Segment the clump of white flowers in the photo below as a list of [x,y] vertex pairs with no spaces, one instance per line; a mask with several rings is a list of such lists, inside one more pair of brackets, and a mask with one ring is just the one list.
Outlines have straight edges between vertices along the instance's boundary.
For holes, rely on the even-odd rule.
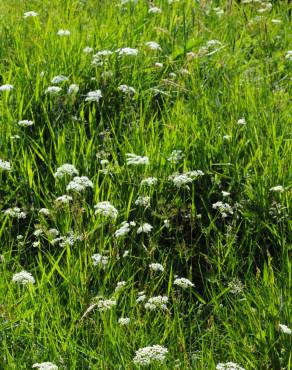
[[144,233],[148,234],[149,233],[152,231],[153,227],[154,226],[152,226],[148,223],[143,223],[137,230],[137,234]]
[[292,61],[292,50],[288,50],[290,51],[287,51],[285,57],[288,61]]
[[93,261],[93,265],[96,266],[101,265],[105,270],[107,263],[108,265],[108,259],[110,259],[106,256],[102,256],[101,254],[95,254],[91,256],[91,257]]
[[118,324],[121,326],[126,326],[130,324],[130,318],[125,318],[121,317],[120,319],[119,317]]
[[14,282],[22,285],[33,284],[35,283],[35,280],[32,274],[24,270],[20,271],[22,272],[16,273],[14,274],[12,278],[12,282]]
[[94,49],[91,47],[87,46],[83,49],[83,53],[89,54],[92,53]]
[[68,89],[67,91],[69,95],[71,95],[76,94],[79,90],[79,86],[76,84],[71,84]]
[[50,86],[45,90],[45,94],[49,94],[54,95],[59,93],[60,91],[61,93],[62,88],[57,86]]
[[118,88],[118,91],[119,89],[122,93],[131,95],[132,93],[132,95],[136,93],[136,90],[131,86],[130,86],[123,84],[124,85],[120,85]]
[[42,209],[39,209],[38,213],[41,215],[48,216],[50,216],[50,212],[49,209],[45,208],[40,208]]
[[238,118],[237,124],[240,125],[246,125],[246,121],[245,118],[240,118],[239,120]]
[[282,185],[278,185],[276,186],[275,186],[269,189],[270,191],[275,192],[280,192],[280,193],[284,192],[285,189],[284,188]]
[[11,170],[11,166],[10,162],[6,161],[3,161],[1,158],[0,160],[0,169],[4,170],[9,171]]
[[116,219],[118,215],[118,210],[108,201],[104,201],[98,203],[94,206],[96,215],[100,215],[114,219]]
[[286,334],[291,335],[292,332],[290,328],[284,324],[279,324],[279,329],[282,333]]
[[177,149],[173,150],[171,154],[170,155],[167,160],[171,163],[179,163],[184,157],[183,151],[181,150],[175,150]]
[[126,281],[122,281],[118,282],[115,289],[115,293],[116,293],[122,289],[126,286]]
[[28,127],[33,125],[34,123],[34,121],[30,120],[20,120],[19,122],[18,120],[18,125],[22,127]]
[[100,312],[108,311],[109,310],[113,307],[116,306],[117,302],[116,300],[112,299],[105,299],[107,300],[100,299],[97,304],[97,307]]
[[176,278],[173,283],[173,284],[183,288],[194,287],[194,285],[189,279],[185,278]]
[[149,177],[147,178],[146,178],[142,180],[140,185],[143,186],[153,186],[157,184],[158,180],[156,177]]
[[244,284],[237,278],[233,278],[228,284],[229,289],[230,287],[230,291],[231,293],[236,295],[241,293],[244,289]]
[[163,363],[165,361],[168,351],[166,347],[159,345],[152,345],[154,346],[150,346],[142,348],[141,348],[135,352],[135,356],[133,359],[134,364],[138,365],[139,366],[146,366],[152,363],[153,362]]
[[126,159],[127,165],[149,165],[149,158],[146,156],[140,156],[135,154],[129,153],[126,154]]
[[55,199],[55,202],[61,204],[67,204],[71,201],[73,200],[72,196],[66,194],[61,196],[60,196]]
[[161,46],[156,42],[154,41],[148,41],[150,42],[146,42],[145,45],[151,50],[161,50]]
[[159,296],[152,297],[148,299],[147,303],[144,305],[145,309],[149,309],[149,310],[153,311],[157,309],[167,310],[167,305],[166,305],[168,301],[168,297],[159,295]]
[[135,204],[135,205],[142,206],[146,208],[150,207],[150,197],[148,196],[140,196],[136,199]]
[[13,207],[15,208],[8,208],[8,209],[4,211],[4,215],[14,218],[21,219],[25,219],[27,214],[18,207]]
[[69,30],[65,29],[67,30],[60,29],[59,31],[58,29],[57,35],[62,37],[65,36],[70,36],[70,34],[71,34]]
[[128,222],[124,221],[121,225],[119,229],[117,230],[116,230],[115,234],[114,234],[116,238],[117,238],[127,235],[130,231],[130,224]]
[[78,175],[78,171],[75,167],[74,165],[65,163],[67,164],[64,164],[60,167],[59,167],[54,175],[55,178],[62,178],[66,175],[72,176],[77,175]]
[[137,56],[138,54],[138,49],[126,47],[125,48],[121,48],[116,50],[117,53],[118,51],[119,56]]
[[151,263],[149,266],[150,269],[154,271],[158,271],[163,272],[164,270],[164,268],[161,264],[157,263]]
[[34,17],[38,16],[38,13],[34,11],[28,11],[24,13],[23,18]]
[[0,91],[12,91],[14,87],[12,86],[14,85],[9,84],[5,84],[0,86]]
[[76,177],[74,177],[72,181],[70,181],[66,188],[67,191],[74,190],[72,191],[81,192],[83,191],[87,188],[93,188],[93,184],[91,180],[87,179],[89,178],[85,176],[78,177],[77,175]]
[[102,97],[102,95],[101,90],[94,90],[96,91],[91,91],[87,93],[85,101],[93,102],[96,101],[94,102],[99,102],[99,101]]
[[152,6],[152,7],[149,8],[148,13],[153,14],[161,14],[162,12],[161,8]]
[[245,369],[236,363],[232,362],[228,362],[224,363],[218,363],[216,366],[216,370],[245,370]]
[[58,76],[54,76],[51,81],[52,84],[58,84],[69,80],[68,77],[67,77],[63,75],[56,75]]
[[40,370],[58,370],[58,366],[51,362],[44,362],[42,363],[36,363],[31,367],[34,368],[38,368]]
[[185,188],[189,189],[188,184],[192,183],[194,180],[204,175],[204,172],[200,170],[193,170],[195,171],[190,171],[185,173],[179,174],[174,174],[169,176],[169,180],[173,182],[174,186],[178,188]]
[[218,201],[212,205],[212,208],[218,210],[221,214],[222,218],[226,218],[229,215],[233,215],[233,209],[228,203],[224,203],[220,201]]

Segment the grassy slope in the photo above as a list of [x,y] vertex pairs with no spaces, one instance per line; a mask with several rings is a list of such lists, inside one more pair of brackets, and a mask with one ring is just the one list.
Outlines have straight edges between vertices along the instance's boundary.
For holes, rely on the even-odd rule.
[[[170,6],[166,1],[156,1],[162,9],[162,14],[148,14],[147,2],[139,1],[137,6],[121,7],[117,1],[22,1],[0,1],[0,84],[10,83],[15,86],[12,92],[0,92],[0,119],[1,127],[0,158],[11,162],[13,170],[0,172],[1,210],[18,205],[28,212],[27,218],[20,221],[1,215],[0,313],[1,369],[28,369],[34,362],[53,361],[62,369],[135,369],[132,359],[137,348],[154,344],[165,345],[169,351],[166,363],[158,368],[213,369],[218,362],[234,361],[249,369],[289,369],[291,365],[291,336],[279,332],[278,323],[289,323],[291,316],[291,267],[289,263],[289,172],[291,168],[290,122],[291,62],[284,55],[292,48],[287,6],[281,1],[259,21],[250,22],[258,15],[255,5],[225,7],[225,1],[212,2],[226,10],[221,17],[192,1],[183,0]],[[69,207],[57,208],[53,199],[65,193],[69,179],[55,181],[53,174],[62,163],[72,163],[94,182],[94,189],[75,196]],[[91,66],[92,55],[82,52],[87,45],[95,50],[138,47],[138,57],[110,58],[108,64],[96,67]],[[94,310],[84,320],[80,319],[95,295],[113,296],[117,281],[127,280],[126,288],[116,295],[118,302],[116,309],[102,314]],[[133,234],[121,239],[114,238],[113,234],[123,220],[145,221],[154,226],[150,236]],[[62,236],[72,230],[83,237],[72,246],[53,246],[47,233],[37,237],[32,234],[37,226],[43,229],[56,228]],[[136,303],[137,292],[142,290],[150,297],[161,294],[169,297],[168,312],[149,312]],[[201,169],[206,174],[187,189],[176,189],[167,178],[171,173]],[[95,216],[93,205],[108,199],[120,212],[115,224]],[[44,93],[52,77],[61,74],[70,77],[59,96],[51,97]],[[197,51],[211,39],[220,39],[222,48],[208,56],[188,58],[185,53]],[[11,283],[12,275],[23,269],[30,271],[36,279],[36,285],[23,287]],[[148,155],[150,166],[129,167],[125,163],[125,153]],[[211,204],[224,200],[237,208],[235,215],[224,220]],[[106,270],[92,265],[91,255],[98,252],[107,253],[110,258]],[[195,288],[182,290],[171,285],[175,275],[186,277],[195,283]],[[85,102],[86,92],[101,88],[103,96],[99,104]],[[138,195],[150,195],[152,208],[144,210],[134,205]],[[116,88],[122,84],[133,86],[138,91],[134,98],[125,97]],[[166,160],[174,149],[182,150],[185,158],[176,165]],[[158,184],[149,189],[138,186],[146,176],[158,176]],[[228,284],[236,278],[245,285],[239,294],[232,293]],[[148,264],[159,261],[166,268],[163,273],[150,272]],[[81,87],[75,98],[65,93],[70,82]],[[149,51],[143,44],[148,41],[158,41],[162,51]],[[22,129],[16,123],[22,119],[33,119],[36,125]],[[116,321],[122,316],[131,317],[130,327],[120,327]],[[99,159],[109,159],[110,174],[104,175]],[[50,218],[39,217],[37,210],[43,206],[51,210]],[[23,12],[37,10],[39,17],[23,19]],[[274,185],[284,185],[285,193],[274,193],[269,190]],[[57,37],[58,29],[70,29],[70,37]],[[231,192],[230,197],[223,199],[221,190]],[[112,77],[102,77],[104,71],[112,71]],[[164,219],[170,219],[170,229],[164,227]],[[236,125],[243,116],[247,125]],[[130,250],[128,258],[121,258],[125,250]],[[163,68],[154,67],[155,62],[163,62]],[[20,233],[24,237],[21,243],[16,240]],[[272,23],[274,18],[282,20],[281,24]]]

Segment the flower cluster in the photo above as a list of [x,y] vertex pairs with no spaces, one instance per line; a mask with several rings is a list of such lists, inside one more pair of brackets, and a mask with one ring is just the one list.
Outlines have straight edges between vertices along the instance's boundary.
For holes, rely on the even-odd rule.
[[150,346],[142,348],[136,351],[135,356],[133,359],[134,364],[138,365],[139,366],[145,366],[149,365],[153,362],[163,363],[166,359],[166,355],[168,352],[167,348],[160,345],[152,345],[154,346]]
[[149,298],[147,302],[144,306],[145,308],[150,310],[153,311],[157,309],[167,310],[167,306],[166,305],[168,301],[168,297],[159,295],[160,296],[157,296]]
[[22,272],[16,273],[14,274],[12,278],[12,282],[14,282],[22,285],[33,284],[35,283],[35,280],[32,274],[24,270],[20,271]]
[[96,216],[97,215],[102,215],[102,216],[114,219],[116,219],[118,215],[118,210],[108,201],[105,201],[97,203],[94,207]]

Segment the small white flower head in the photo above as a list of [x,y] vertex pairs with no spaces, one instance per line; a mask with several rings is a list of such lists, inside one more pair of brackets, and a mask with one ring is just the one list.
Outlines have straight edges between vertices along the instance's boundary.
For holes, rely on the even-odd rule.
[[245,118],[240,118],[237,122],[238,125],[246,125],[246,121]]
[[66,188],[67,191],[72,191],[81,192],[85,190],[87,188],[93,188],[93,184],[91,180],[87,179],[89,178],[85,176],[80,177],[76,176],[77,177],[74,177],[72,181],[70,181]]
[[123,289],[126,285],[126,281],[121,281],[119,282],[118,282],[116,287],[115,289],[115,293],[116,293]]
[[230,196],[230,192],[225,191],[221,191],[221,193],[223,197],[227,197]]
[[[136,303],[140,303],[145,301],[147,298],[145,294],[138,294],[138,298],[136,299]],[[142,293],[144,293],[143,291]]]
[[269,189],[271,192],[280,192],[280,193],[284,192],[285,189],[284,188],[282,185],[279,185],[275,186]]
[[146,156],[139,156],[135,154],[129,153],[127,153],[126,156],[127,157],[126,159],[127,165],[149,165],[149,158]]
[[20,120],[19,122],[18,120],[18,125],[22,127],[28,127],[33,125],[34,123],[34,121],[30,120]]
[[58,370],[58,366],[51,362],[44,362],[42,363],[35,363],[32,367],[32,368],[36,368],[40,370]]
[[229,141],[230,139],[231,141],[232,136],[230,135],[223,135],[223,140]]
[[216,366],[216,370],[245,370],[244,368],[237,364],[233,362],[228,362],[224,363],[218,363]]
[[143,223],[137,230],[137,234],[144,233],[148,234],[152,231],[153,227],[154,226],[152,226],[148,223]]
[[11,166],[10,162],[7,161],[3,161],[1,158],[0,161],[0,169],[7,171],[11,171]]
[[117,53],[118,51],[119,56],[137,56],[138,54],[138,49],[126,47],[125,48],[121,48],[116,50]]
[[161,264],[157,263],[151,263],[149,266],[150,269],[154,271],[161,272],[165,271],[164,270],[164,268]]
[[91,257],[93,261],[93,265],[96,266],[101,265],[105,270],[105,268],[108,263],[108,259],[110,259],[106,256],[102,256],[101,254],[95,254],[91,256]]
[[70,36],[70,34],[71,34],[69,30],[65,29],[67,30],[60,29],[59,31],[58,29],[57,35],[62,37],[65,36]]
[[116,219],[118,215],[118,210],[108,201],[104,201],[98,203],[94,206],[96,215],[101,215],[105,217],[110,217],[108,218]]
[[153,14],[161,14],[162,12],[161,8],[157,7],[153,7],[155,6],[151,7],[150,7],[148,11],[148,13]]
[[62,88],[61,88],[57,86],[50,86],[45,90],[45,94],[48,94],[55,95],[61,92]]
[[[290,51],[287,51],[285,57],[288,61],[292,61],[292,50],[288,50]],[[1,86],[0,89],[1,91]]]
[[44,234],[44,233],[43,229],[39,228],[37,228],[33,233],[33,235],[37,237]]
[[66,163],[64,164],[58,168],[57,169],[56,173],[54,175],[55,178],[62,178],[66,175],[72,176],[77,175],[78,175],[78,171],[75,167],[75,166],[71,164]]
[[286,334],[291,335],[292,332],[290,328],[284,324],[279,324],[279,329],[282,333]]
[[67,204],[71,201],[73,200],[72,196],[66,194],[61,196],[60,196],[55,199],[55,202],[61,204]]
[[161,50],[161,47],[157,42],[151,41],[147,42],[144,44],[151,50]]
[[121,326],[126,326],[130,324],[130,318],[125,318],[121,317],[120,319],[119,317],[118,324]]
[[167,160],[171,163],[175,163],[176,164],[180,162],[184,157],[184,154],[182,150],[173,150],[171,154],[170,155]]
[[12,91],[14,87],[12,86],[14,85],[9,84],[5,84],[0,86],[0,91]]
[[282,22],[282,20],[278,19],[271,19],[271,23],[276,24],[281,24]]
[[183,187],[188,188],[188,184],[192,183],[194,181],[186,174],[175,174],[177,175],[173,175],[169,176],[169,180],[173,182],[174,186],[178,188],[182,188]]
[[132,95],[133,95],[137,92],[136,91],[133,87],[126,85],[121,85],[118,87],[118,91],[119,90],[125,94]]
[[12,282],[14,282],[23,285],[30,284],[34,284],[35,282],[35,280],[31,273],[28,272],[24,270],[18,273],[15,273],[12,278]]
[[133,359],[134,364],[140,366],[146,366],[156,362],[161,363],[165,362],[166,356],[168,352],[167,348],[159,345],[152,345],[154,346],[150,346],[142,348],[141,348],[135,352],[135,356]]
[[244,284],[237,278],[233,278],[228,284],[229,289],[230,287],[230,292],[233,294],[237,295],[243,292],[244,288]]
[[115,234],[114,234],[116,238],[122,237],[126,235],[130,232],[130,225],[127,221],[123,222],[118,230],[116,230]]
[[228,203],[224,203],[220,201],[216,202],[217,203],[212,204],[212,208],[218,210],[221,214],[222,217],[225,218],[229,215],[233,215],[233,209]]
[[27,11],[29,12],[25,12],[23,16],[23,18],[35,17],[38,16],[38,13],[34,11]]
[[68,81],[69,80],[68,77],[61,75],[56,75],[58,76],[54,76],[51,81],[52,84],[57,84]]
[[111,299],[107,299],[109,300],[99,300],[97,304],[97,307],[100,312],[108,311],[109,310],[113,307],[116,306],[117,302],[118,301]]
[[69,95],[77,94],[79,90],[79,86],[76,84],[71,84],[68,89],[68,91],[67,91]]
[[158,180],[156,177],[149,177],[147,178],[142,180],[140,185],[143,186],[153,186],[157,184]]
[[147,309],[151,311],[153,311],[157,309],[167,310],[167,306],[168,298],[167,296],[157,296],[149,298],[148,302],[144,305],[145,309]]
[[83,53],[88,54],[92,53],[94,49],[91,47],[87,46],[83,49]]
[[20,136],[18,135],[13,135],[9,137],[13,140],[17,140],[20,139]]
[[55,238],[59,235],[59,231],[58,230],[54,228],[50,228],[48,231],[48,235],[51,237]]
[[128,257],[129,253],[129,250],[125,250],[122,257],[124,258]]
[[211,48],[222,45],[222,44],[219,40],[213,39],[215,40],[210,40],[206,43],[206,47],[209,48]]
[[96,91],[91,91],[87,93],[85,101],[93,102],[96,101],[94,102],[99,102],[99,101],[102,97],[102,95],[101,90],[94,90]]
[[42,209],[39,209],[38,213],[41,215],[46,216],[50,216],[50,212],[49,209],[45,208],[40,208]]
[[27,214],[18,207],[13,207],[15,208],[10,208],[4,211],[4,215],[7,216],[14,218],[21,219],[25,219]]
[[135,204],[135,205],[140,206],[147,208],[150,207],[150,197],[148,196],[140,196],[136,199]]
[[185,278],[176,278],[173,283],[173,284],[183,288],[194,287],[194,284],[189,280]]
[[154,64],[154,68],[155,67],[159,69],[163,68],[163,63],[157,62],[155,62]]
[[166,219],[162,222],[164,222],[164,226],[167,228],[171,227],[170,226],[170,221],[167,219]]

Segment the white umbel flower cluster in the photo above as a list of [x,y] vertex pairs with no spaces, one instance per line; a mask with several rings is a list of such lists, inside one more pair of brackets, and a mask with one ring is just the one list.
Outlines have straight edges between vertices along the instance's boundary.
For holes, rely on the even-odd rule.
[[93,265],[96,266],[100,265],[105,269],[108,262],[108,258],[109,259],[107,256],[103,256],[100,254],[95,254],[91,256],[91,257],[93,261]]
[[121,227],[117,230],[116,230],[115,234],[114,234],[116,238],[118,238],[126,235],[130,232],[130,228],[136,226],[136,223],[133,221],[129,222],[125,221],[119,226]]
[[144,186],[153,186],[157,184],[158,180],[156,177],[149,177],[147,178],[146,178],[142,180],[140,185],[142,186],[146,185]]
[[221,214],[222,217],[225,218],[229,215],[233,215],[233,213],[234,213],[232,208],[228,203],[224,203],[220,201],[218,201],[212,205],[212,208],[218,210]]
[[125,48],[121,48],[116,50],[117,53],[118,51],[119,56],[137,56],[138,54],[138,49],[126,47]]
[[71,34],[69,30],[65,29],[67,30],[60,29],[59,31],[58,29],[57,35],[62,37],[65,36],[70,36],[70,34]]
[[171,163],[179,163],[184,157],[183,151],[181,150],[175,149],[175,151],[174,149],[170,155],[167,160]]
[[135,204],[135,205],[140,206],[147,208],[150,207],[150,197],[148,196],[140,196],[136,199]]
[[79,86],[76,84],[71,84],[68,89],[67,91],[69,95],[73,95],[78,93],[77,92],[79,91]]
[[148,13],[153,14],[161,14],[162,12],[161,8],[152,6],[152,7],[149,8]]
[[5,84],[0,86],[0,91],[12,91],[14,87],[12,86],[14,85],[9,84]]
[[57,84],[68,81],[69,80],[68,77],[67,77],[63,75],[56,75],[58,76],[54,76],[51,81],[52,84]]
[[96,101],[94,102],[99,102],[99,101],[102,97],[102,95],[101,90],[94,90],[96,91],[91,91],[87,93],[85,101],[93,102]]
[[35,283],[35,280],[32,274],[24,270],[20,271],[22,272],[16,273],[14,274],[12,278],[12,282],[14,282],[22,285],[33,284]]
[[78,177],[74,177],[72,181],[71,180],[66,188],[67,191],[73,190],[72,191],[80,192],[84,191],[87,187],[93,188],[93,184],[91,180],[87,179],[89,178],[85,176],[80,177],[76,176]]
[[287,325],[283,324],[279,324],[279,329],[282,333],[286,334],[291,335],[292,331],[291,330]]
[[126,281],[121,281],[119,282],[118,282],[115,289],[115,293],[116,293],[123,289],[126,285],[127,284]]
[[4,215],[14,218],[21,219],[25,219],[27,214],[18,207],[13,207],[15,208],[8,208],[8,209],[4,211]]
[[66,194],[61,196],[60,196],[55,199],[55,202],[61,204],[67,204],[71,201],[73,200],[72,196]]
[[136,351],[135,356],[133,359],[134,364],[138,365],[139,366],[146,366],[152,363],[153,362],[157,362],[162,363],[165,361],[168,351],[166,347],[158,345],[152,345],[154,346],[150,346],[142,348]]
[[157,309],[167,310],[167,306],[168,298],[167,296],[156,296],[148,299],[147,303],[144,306],[145,308],[150,310],[153,311]]
[[163,272],[164,270],[164,268],[161,264],[157,263],[151,263],[149,266],[150,269],[154,271],[158,271]]
[[9,171],[11,170],[11,166],[10,162],[6,161],[3,161],[1,158],[0,160],[0,169],[4,170]]
[[159,50],[160,52],[161,48],[161,47],[157,42],[153,41],[148,41],[150,42],[146,42],[145,45],[151,50]]
[[108,311],[109,310],[113,307],[116,306],[117,302],[117,301],[112,299],[109,299],[105,300],[99,300],[97,304],[97,307],[100,312]]
[[189,280],[185,278],[176,278],[173,283],[173,284],[183,288],[194,287],[194,284]]
[[275,186],[269,189],[271,192],[277,192],[281,193],[284,192],[285,189],[284,188],[282,185],[279,185]]
[[42,363],[35,363],[32,367],[32,368],[36,368],[40,370],[58,370],[58,366],[51,362],[44,362]]
[[28,127],[33,125],[34,123],[34,121],[30,120],[20,120],[19,122],[18,120],[18,125],[22,127]]
[[237,364],[233,362],[228,362],[224,363],[218,363],[216,366],[216,370],[245,370],[244,368]]
[[116,219],[118,215],[118,210],[108,201],[104,201],[98,203],[94,206],[96,215],[100,215],[114,219]]
[[45,90],[45,94],[49,94],[54,95],[59,93],[60,91],[61,93],[62,88],[57,86],[50,86]]
[[121,85],[118,87],[118,91],[119,89],[122,93],[127,94],[131,94],[129,95],[133,94],[132,95],[136,93],[136,91],[133,87],[123,84],[124,85]]
[[137,234],[144,233],[148,234],[149,233],[152,231],[153,227],[154,226],[152,226],[148,223],[143,223],[137,230]]
[[196,179],[204,175],[204,172],[200,170],[194,170],[185,173],[179,174],[174,174],[170,176],[169,175],[169,180],[172,181],[175,187],[180,188],[184,187],[185,188],[189,188],[188,185],[189,184],[193,182]]
[[127,165],[149,165],[149,158],[146,156],[140,156],[135,154],[129,153],[126,154],[126,159]]
[[62,178],[66,175],[72,176],[77,175],[78,175],[78,171],[75,167],[74,165],[65,163],[61,167],[57,168],[57,170],[55,174],[54,175],[55,178]]
[[130,318],[125,318],[121,317],[120,319],[119,317],[118,324],[121,326],[126,326],[130,324]]
[[35,17],[38,16],[38,13],[34,11],[28,11],[24,13],[23,18]]

